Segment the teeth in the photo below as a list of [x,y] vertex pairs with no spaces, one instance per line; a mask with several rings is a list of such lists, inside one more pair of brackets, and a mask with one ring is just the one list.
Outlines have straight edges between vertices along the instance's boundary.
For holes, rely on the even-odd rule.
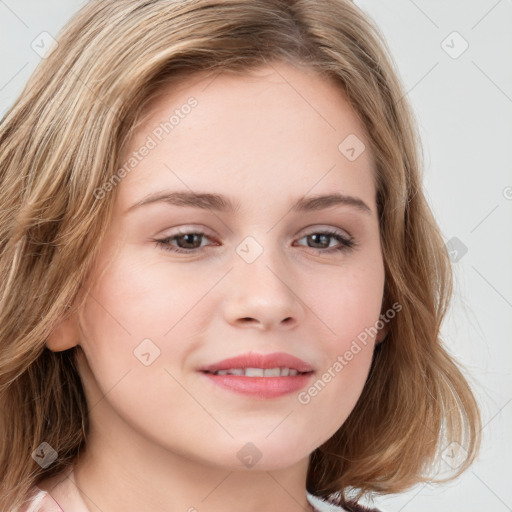
[[214,372],[215,375],[233,375],[251,377],[272,377],[295,376],[299,374],[298,370],[294,369],[286,368],[278,368],[267,369],[257,368],[235,368],[231,369],[221,370]]
[[227,373],[232,375],[243,376],[244,374],[244,370],[242,369],[230,369],[232,370],[227,370]]
[[250,377],[263,377],[264,375],[265,370],[258,368],[246,368],[245,371],[245,376]]

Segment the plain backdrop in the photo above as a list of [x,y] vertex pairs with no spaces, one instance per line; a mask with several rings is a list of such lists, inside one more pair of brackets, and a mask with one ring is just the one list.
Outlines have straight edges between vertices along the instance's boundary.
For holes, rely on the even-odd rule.
[[[481,406],[484,420],[482,451],[477,461],[462,477],[449,485],[437,486],[422,484],[401,495],[378,498],[375,504],[387,512],[441,512],[512,511],[512,361],[512,0],[355,0],[357,4],[374,20],[385,36],[419,123],[424,149],[424,183],[428,199],[452,253],[455,272],[455,295],[450,312],[443,327],[443,336],[450,351],[455,354],[467,370]],[[44,31],[56,37],[61,28],[83,3],[76,0],[0,0],[0,118],[4,115],[20,93],[26,81],[41,59],[33,48],[33,41]]]

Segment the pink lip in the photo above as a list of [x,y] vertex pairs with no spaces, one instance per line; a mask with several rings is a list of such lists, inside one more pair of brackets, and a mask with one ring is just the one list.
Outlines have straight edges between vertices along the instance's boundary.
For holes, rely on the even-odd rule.
[[251,377],[231,375],[217,375],[210,373],[203,373],[204,376],[212,382],[226,389],[239,393],[262,399],[274,398],[298,391],[306,385],[314,373],[312,372],[296,375],[298,376],[278,377]]
[[[229,358],[199,369],[204,372],[214,372],[220,370],[226,370],[232,368],[259,368],[268,369],[280,367],[286,367],[291,369],[295,369],[300,372],[311,372],[315,370],[306,362],[294,356],[283,352],[279,352],[268,354],[261,354],[250,352],[236,357]],[[281,377],[273,377],[276,379]]]
[[[282,352],[267,354],[260,354],[251,352],[242,355],[226,359],[200,369],[203,374],[212,382],[219,386],[232,391],[258,398],[274,398],[298,391],[305,386],[315,371],[308,363],[292,355]],[[281,367],[295,369],[301,373],[295,376],[279,377],[251,377],[232,375],[213,375],[215,371],[236,368],[249,368],[269,369]]]

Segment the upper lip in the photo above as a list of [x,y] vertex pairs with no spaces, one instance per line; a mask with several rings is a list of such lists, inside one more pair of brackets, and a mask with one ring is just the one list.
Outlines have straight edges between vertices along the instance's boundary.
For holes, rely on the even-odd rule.
[[295,369],[301,373],[314,371],[314,369],[307,363],[299,358],[283,352],[279,352],[268,354],[262,354],[251,352],[223,360],[201,368],[200,371],[215,372],[220,370],[224,370],[236,368],[257,368],[270,369],[280,367]]

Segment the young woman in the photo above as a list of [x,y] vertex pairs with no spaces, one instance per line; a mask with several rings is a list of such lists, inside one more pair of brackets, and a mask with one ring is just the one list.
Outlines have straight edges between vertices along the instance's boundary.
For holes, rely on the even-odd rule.
[[350,1],[190,0],[176,1],[108,0],[88,3],[66,27],[0,125],[1,279],[0,319],[1,511],[113,512],[366,510],[356,503],[363,497],[400,492],[421,481],[443,481],[437,463],[448,446],[459,460],[450,478],[458,477],[473,462],[479,447],[480,416],[473,394],[458,365],[445,350],[439,332],[452,293],[450,261],[438,227],[421,189],[420,144],[414,120],[384,40],[375,26]]

